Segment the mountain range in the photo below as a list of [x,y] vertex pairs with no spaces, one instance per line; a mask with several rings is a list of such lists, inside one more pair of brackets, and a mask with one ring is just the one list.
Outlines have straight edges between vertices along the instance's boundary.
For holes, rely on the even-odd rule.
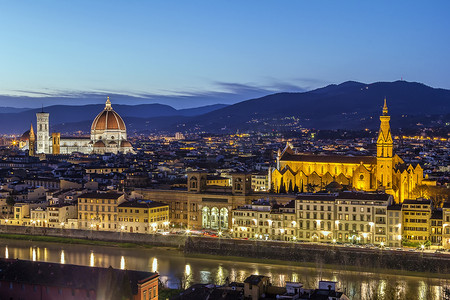
[[[190,109],[177,110],[167,105],[160,104],[126,105],[113,105],[114,109],[122,116],[130,133],[167,131],[167,132],[199,130],[209,132],[228,132],[252,130],[279,131],[302,128],[331,129],[358,129],[365,128],[376,129],[379,125],[379,116],[386,97],[393,128],[410,128],[420,126],[443,127],[450,123],[450,90],[429,87],[421,83],[401,81],[389,82],[364,83],[349,81],[341,84],[328,86],[310,91],[298,93],[278,93],[244,101],[231,105],[214,105]],[[94,117],[103,109],[103,105],[66,106],[58,105],[44,108],[49,112],[52,130],[64,133],[74,132],[79,130],[87,132]],[[28,129],[31,121],[35,122],[35,113],[40,110],[33,109],[24,111],[0,113],[0,132],[22,132]]]

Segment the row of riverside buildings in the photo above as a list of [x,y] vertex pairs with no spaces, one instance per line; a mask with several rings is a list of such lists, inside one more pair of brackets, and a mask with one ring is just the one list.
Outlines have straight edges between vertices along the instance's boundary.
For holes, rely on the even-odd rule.
[[406,200],[401,204],[394,204],[392,195],[381,193],[351,192],[341,192],[332,194],[301,194],[295,199],[284,205],[280,205],[263,200],[255,201],[251,204],[240,207],[232,211],[232,226],[231,231],[234,238],[273,240],[313,242],[370,244],[394,247],[400,247],[405,242],[418,245],[425,244],[428,240],[431,244],[450,248],[450,203],[445,203],[441,209],[434,209],[431,200],[424,199],[412,200]]
[[[434,245],[450,249],[450,203],[444,203],[443,208],[434,208],[431,199],[406,200],[399,204],[394,203],[392,195],[384,193],[364,192],[310,193],[294,195],[286,195],[282,198],[256,198],[248,196],[240,196],[242,201],[233,202],[238,195],[195,193],[177,192],[172,200],[169,193],[158,192],[167,197],[158,201],[145,200],[133,193],[134,200],[127,200],[124,193],[111,192],[90,192],[79,195],[76,203],[71,204],[67,203],[50,205],[45,210],[33,204],[17,203],[14,207],[14,216],[9,219],[2,219],[2,224],[45,227],[137,233],[156,233],[166,231],[173,226],[191,229],[210,229],[229,233],[233,238],[309,242],[371,244],[398,247],[407,242],[419,245],[429,242]],[[180,219],[180,215],[184,215],[183,210],[187,213],[186,219]],[[188,202],[180,203],[184,194]]]
[[135,233],[154,233],[160,231],[167,230],[169,225],[169,205],[159,202],[141,199],[135,199],[129,200],[125,198],[125,194],[117,192],[112,191],[108,192],[90,192],[79,195],[76,203],[71,202],[57,203],[46,206],[44,206],[39,203],[34,204],[30,203],[15,203],[12,214],[4,216],[0,224],[40,227],[50,227],[57,228],[90,230],[117,231]]

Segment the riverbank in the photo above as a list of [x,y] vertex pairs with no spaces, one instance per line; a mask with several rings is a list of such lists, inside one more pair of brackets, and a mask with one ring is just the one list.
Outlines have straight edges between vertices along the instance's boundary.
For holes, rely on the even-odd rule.
[[[307,268],[319,268],[331,270],[341,270],[347,272],[356,272],[361,273],[361,267],[349,265],[344,266],[335,264],[318,264],[314,262],[299,262],[276,259],[259,259],[250,257],[234,256],[211,255],[205,254],[185,254],[185,256],[190,258],[214,260],[225,261],[225,260],[243,263],[247,263],[251,264],[253,263],[269,265],[288,266]],[[385,274],[394,275],[416,277],[423,277],[450,280],[450,274],[420,272],[394,269],[380,268],[365,268],[363,272],[368,273]]]
[[258,241],[212,238],[196,236],[147,234],[120,232],[76,230],[52,228],[13,226],[1,226],[0,231],[0,237],[26,240],[55,242],[60,243],[93,245],[126,248],[141,248],[164,247],[168,249],[176,249],[183,250],[186,255],[202,255],[219,256],[229,259],[239,259],[245,261],[250,258],[262,261],[270,261],[279,264],[306,266],[331,266],[335,269],[350,270],[356,270],[360,269],[377,272],[381,269],[383,273],[414,272],[421,274],[450,274],[450,255],[445,254],[358,248],[350,248],[319,244],[295,243],[290,243],[279,241]]
[[[190,258],[199,259],[206,259],[216,261],[225,261],[225,260],[243,263],[253,263],[269,265],[290,266],[309,268],[315,268],[319,267],[325,269],[335,270],[340,269],[349,272],[361,272],[361,267],[349,265],[344,266],[335,264],[321,264],[319,265],[315,262],[303,262],[289,261],[277,259],[262,259],[251,257],[214,255],[210,254],[190,253],[186,253],[185,256]],[[0,239],[57,243],[60,244],[72,244],[85,245],[100,246],[131,249],[133,248],[148,249],[163,249],[169,251],[175,251],[181,254],[184,252],[174,247],[160,247],[139,243],[131,243],[111,242],[92,240],[88,240],[60,237],[10,234],[0,234]],[[437,278],[450,280],[450,274],[443,274],[420,272],[383,268],[366,268],[364,271],[368,273],[373,273],[408,276]]]
[[93,245],[98,246],[121,247],[122,248],[133,248],[137,247],[142,248],[153,248],[154,246],[142,243],[133,243],[125,242],[127,243],[119,242],[114,242],[94,240],[90,240],[71,238],[62,237],[44,236],[31,235],[13,234],[4,234],[0,234],[0,238],[4,239],[21,240],[32,241],[57,243],[70,244]]
[[430,253],[359,248],[351,248],[317,244],[293,243],[270,241],[256,241],[221,239],[208,239],[196,237],[189,237],[184,248],[186,254],[191,255],[203,254],[206,255],[218,255],[226,257],[248,257],[266,260],[279,260],[287,262],[289,264],[311,264],[315,266],[322,266],[329,265],[340,266],[341,269],[356,268],[367,270],[393,270],[397,273],[400,271],[436,274],[450,274],[450,255],[435,253]]

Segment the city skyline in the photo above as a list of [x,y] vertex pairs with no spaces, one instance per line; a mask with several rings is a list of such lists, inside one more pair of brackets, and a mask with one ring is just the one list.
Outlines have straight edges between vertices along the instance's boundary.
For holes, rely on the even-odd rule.
[[104,93],[138,97],[126,104],[135,104],[155,102],[164,103],[175,97],[178,102],[173,106],[178,108],[191,107],[194,99],[198,99],[196,106],[218,103],[229,104],[279,91],[299,92],[349,80],[367,82],[404,80],[421,82],[434,87],[448,88],[448,49],[450,44],[443,38],[449,22],[445,17],[449,4],[442,1],[433,5],[409,1],[407,6],[397,3],[320,3],[286,2],[282,7],[276,4],[251,2],[211,3],[155,3],[113,4],[102,2],[59,3],[49,1],[41,3],[3,3],[0,24],[4,29],[5,44],[0,51],[1,62],[5,71],[0,76],[0,95],[4,95],[1,106],[17,106],[22,101],[31,100],[24,107],[39,107],[43,97],[54,97],[62,104],[75,104],[71,98],[85,98],[90,95],[89,102],[102,103]]

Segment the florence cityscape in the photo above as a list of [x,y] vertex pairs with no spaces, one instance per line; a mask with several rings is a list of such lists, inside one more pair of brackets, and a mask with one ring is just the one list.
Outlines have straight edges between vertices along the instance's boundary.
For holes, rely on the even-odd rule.
[[446,13],[450,8],[446,1],[424,2],[290,1],[225,1],[60,2],[51,1],[0,2],[0,24],[4,38],[0,53],[0,299],[131,299],[136,300],[245,299],[368,299],[450,299],[450,41],[445,38],[450,21]]

